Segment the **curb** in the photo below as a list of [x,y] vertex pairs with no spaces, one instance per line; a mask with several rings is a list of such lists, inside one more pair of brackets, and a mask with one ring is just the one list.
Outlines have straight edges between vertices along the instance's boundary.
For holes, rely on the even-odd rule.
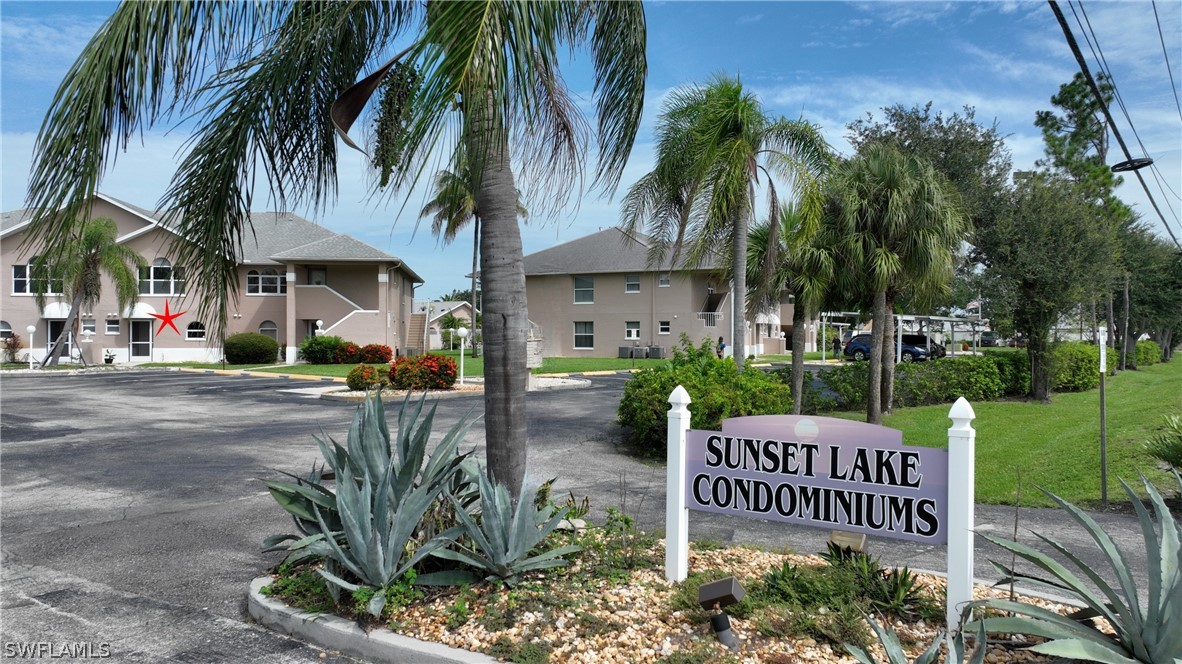
[[322,376],[273,372],[266,372],[242,370],[200,369],[196,368],[180,367],[176,371],[187,373],[194,373],[235,376],[243,376],[265,378],[282,378],[320,382],[346,383],[346,379],[342,377]]
[[380,628],[367,632],[351,621],[333,615],[310,613],[290,607],[261,594],[260,589],[274,581],[270,575],[252,579],[247,596],[247,612],[254,620],[268,628],[324,648],[373,661],[394,664],[413,662],[417,664],[493,664],[499,661],[484,654],[450,647],[439,643],[421,641]]

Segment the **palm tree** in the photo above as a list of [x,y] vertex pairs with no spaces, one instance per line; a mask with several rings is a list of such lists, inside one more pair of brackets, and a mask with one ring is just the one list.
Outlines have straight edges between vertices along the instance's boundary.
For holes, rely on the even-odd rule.
[[33,281],[35,300],[39,309],[45,310],[47,293],[51,284],[61,284],[61,293],[71,300],[70,311],[50,354],[42,362],[42,366],[56,366],[77,323],[79,312],[93,307],[100,300],[102,289],[101,277],[105,273],[114,284],[119,308],[123,310],[134,305],[138,299],[139,269],[147,264],[145,259],[129,247],[117,243],[118,231],[116,224],[111,218],[99,217],[85,222],[67,242],[49,255],[42,255],[32,270],[47,277]]
[[[61,85],[38,138],[29,190],[33,208],[60,209],[72,217],[85,210],[108,158],[141,129],[174,117],[197,117],[201,125],[160,206],[188,242],[173,248],[202,296],[196,312],[219,331],[225,328],[228,303],[239,293],[233,259],[250,227],[249,214],[255,179],[265,182],[278,206],[328,206],[336,194],[336,131],[347,132],[391,70],[407,72],[387,107],[397,160],[390,180],[397,191],[410,190],[436,154],[466,154],[482,224],[480,243],[484,303],[486,448],[490,475],[519,497],[526,464],[525,362],[528,321],[513,158],[520,164],[525,190],[543,198],[551,214],[581,192],[587,130],[557,68],[568,47],[588,43],[595,71],[599,153],[594,184],[610,192],[618,182],[640,122],[646,74],[644,10],[639,2],[553,2],[479,0],[470,2],[230,3],[129,2],[121,4],[89,43]],[[65,236],[44,214],[32,219],[33,234],[52,246]],[[363,71],[390,54],[394,43],[409,45],[376,71],[357,82]],[[444,157],[452,172],[460,172],[458,161]]]
[[956,252],[969,230],[954,187],[926,159],[904,154],[891,145],[878,143],[865,146],[856,156],[840,164],[828,181],[837,211],[837,232],[845,262],[855,269],[837,273],[841,289],[850,292],[864,291],[871,295],[873,319],[867,413],[867,421],[880,425],[883,411],[889,409],[893,388],[894,364],[883,357],[893,351],[893,328],[891,317],[897,295],[905,289],[920,299],[934,297],[949,286]]
[[[465,173],[466,169],[458,173],[445,169],[436,174],[434,182],[434,197],[421,210],[420,217],[430,218],[432,222],[431,228],[432,234],[441,239],[444,244],[450,244],[469,221],[473,223],[474,241],[470,292],[472,301],[470,304],[473,310],[473,325],[477,322],[476,279],[479,266],[480,214],[477,208],[471,179],[459,173]],[[529,216],[518,191],[517,213],[524,221]],[[473,357],[477,345],[473,342]]]
[[[815,176],[826,167],[830,151],[818,129],[807,121],[768,117],[754,95],[744,91],[740,80],[719,75],[707,85],[685,88],[672,92],[658,121],[657,163],[653,171],[640,179],[629,191],[623,203],[621,225],[631,233],[643,229],[655,240],[650,258],[656,264],[671,250],[676,264],[685,247],[684,265],[692,268],[718,252],[729,255],[735,311],[740,312],[732,322],[732,344],[736,363],[742,368],[745,358],[745,320],[741,318],[747,310],[747,241],[749,221],[753,218],[756,188],[766,183],[771,212],[774,216],[780,205],[773,175],[794,181],[803,192],[816,194]],[[820,196],[803,196],[800,211],[811,218],[820,216]]]
[[[763,221],[752,228],[749,236],[747,269],[749,282],[753,284],[750,301],[756,311],[778,306],[783,293],[787,293],[794,297],[792,340],[792,382],[793,414],[801,414],[803,393],[805,338],[807,321],[819,310],[834,273],[835,263],[833,249],[825,245],[827,236],[815,218],[802,215],[792,203],[783,203],[774,218]],[[770,245],[778,236],[779,248]],[[778,233],[772,229],[772,225],[780,225]]]

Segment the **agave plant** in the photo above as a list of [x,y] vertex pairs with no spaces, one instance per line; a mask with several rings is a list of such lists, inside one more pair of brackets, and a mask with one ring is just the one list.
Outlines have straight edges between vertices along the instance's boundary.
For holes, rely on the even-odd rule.
[[[924,652],[913,661],[908,659],[895,631],[889,627],[882,627],[871,617],[867,615],[867,621],[878,639],[887,657],[886,664],[934,664],[938,661],[941,643],[946,642],[949,655],[946,660],[947,664],[964,662],[965,646],[962,632],[946,636],[940,633]],[[986,653],[986,635],[983,627],[978,626],[977,647],[967,664],[983,664]],[[862,664],[879,664],[864,648],[846,643],[844,648]]]
[[417,583],[428,585],[450,585],[476,582],[482,578],[514,583],[520,575],[532,571],[566,565],[561,556],[580,550],[578,546],[569,545],[555,548],[535,556],[527,555],[549,535],[566,515],[567,509],[556,510],[550,505],[538,506],[535,501],[521,499],[514,508],[507,489],[488,478],[487,473],[481,472],[479,478],[481,511],[478,518],[468,513],[454,496],[449,496],[470,546],[465,546],[456,540],[456,549],[439,549],[433,552],[436,557],[460,562],[480,571],[448,570],[420,576]]
[[[1161,664],[1182,661],[1182,546],[1179,539],[1179,525],[1155,487],[1142,475],[1142,481],[1152,503],[1160,533],[1155,529],[1153,516],[1127,483],[1121,482],[1139,519],[1148,562],[1148,587],[1144,593],[1138,588],[1126,555],[1100,525],[1076,506],[1049,492],[1045,492],[1085,528],[1103,554],[1117,581],[1113,585],[1060,543],[1036,533],[1037,537],[1071,563],[1086,580],[1058,561],[1030,547],[986,534],[980,535],[1051,575],[1047,578],[1021,573],[994,562],[994,566],[1006,577],[1000,583],[1020,581],[1074,597],[1110,624],[1115,634],[1110,635],[1068,617],[1032,605],[997,599],[978,601],[976,605],[1008,612],[1015,616],[985,618],[980,622],[989,632],[1012,632],[1041,636],[1051,640],[1033,647],[1034,651],[1055,656],[1115,664]],[[1176,470],[1172,472],[1182,491],[1182,478]]]
[[[425,397],[414,403],[404,399],[398,418],[398,432],[392,444],[380,395],[374,393],[358,406],[344,447],[328,436],[315,438],[327,465],[313,470],[305,479],[289,474],[295,481],[266,481],[273,498],[292,516],[300,535],[288,534],[271,536],[263,543],[267,550],[287,550],[291,561],[315,555],[332,562],[319,571],[333,585],[350,590],[359,587],[341,578],[344,569],[367,585],[383,589],[436,548],[460,533],[457,528],[442,530],[424,522],[424,515],[446,493],[471,494],[470,473],[462,470],[470,455],[457,453],[458,446],[471,424],[470,414],[453,426],[428,456],[427,452],[436,406],[423,415]],[[385,602],[385,593],[375,593],[368,610],[378,616]],[[323,484],[330,478],[336,481],[335,493]]]

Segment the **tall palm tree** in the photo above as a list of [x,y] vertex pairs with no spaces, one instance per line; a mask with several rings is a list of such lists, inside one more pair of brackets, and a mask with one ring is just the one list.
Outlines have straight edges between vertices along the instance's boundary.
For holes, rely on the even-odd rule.
[[79,312],[92,308],[100,299],[102,292],[102,274],[106,274],[114,285],[119,309],[123,310],[134,305],[138,299],[139,269],[147,265],[146,260],[129,247],[117,243],[118,230],[115,222],[111,218],[99,217],[87,221],[56,250],[42,255],[32,270],[47,277],[33,281],[35,300],[39,309],[45,309],[50,284],[61,284],[61,293],[71,301],[70,311],[50,354],[42,362],[42,366],[56,366],[77,324]]
[[[278,206],[330,205],[336,193],[336,131],[348,131],[386,75],[399,64],[414,74],[393,102],[398,160],[391,181],[398,190],[410,190],[431,160],[462,147],[473,175],[477,207],[482,211],[481,260],[484,301],[486,449],[490,474],[518,497],[526,463],[525,360],[528,323],[513,157],[527,186],[552,213],[580,192],[585,155],[585,124],[557,69],[569,46],[589,44],[595,74],[599,153],[594,184],[609,191],[617,184],[639,126],[646,74],[644,9],[639,2],[539,2],[497,0],[463,2],[201,3],[163,1],[122,3],[92,39],[59,88],[37,141],[30,190],[31,207],[63,210],[73,216],[85,210],[109,157],[141,129],[174,117],[197,117],[200,127],[160,206],[190,243],[174,248],[178,259],[190,267],[190,280],[203,295],[196,311],[220,332],[238,288],[233,258],[250,228],[249,214],[255,179],[266,183]],[[34,235],[51,244],[62,241],[63,231],[42,215],[32,220]],[[357,83],[363,72],[393,53],[393,44],[407,45],[386,64]]]
[[954,188],[926,159],[902,153],[892,145],[877,143],[865,146],[857,155],[839,165],[827,182],[835,202],[837,229],[844,261],[853,269],[837,274],[842,289],[852,292],[863,290],[871,294],[873,319],[867,411],[867,422],[881,424],[883,410],[889,410],[893,386],[894,362],[890,360],[894,330],[890,314],[899,293],[906,289],[919,298],[934,297],[949,287],[955,256],[969,229]]
[[[479,267],[480,213],[477,207],[471,179],[466,174],[466,169],[458,173],[445,169],[437,173],[433,182],[434,197],[424,205],[420,213],[420,218],[431,218],[431,232],[446,245],[454,241],[460,231],[470,222],[473,226],[474,240],[470,292],[474,325],[477,319],[476,315],[477,301],[476,275]],[[528,218],[528,212],[521,200],[518,191],[517,214],[524,220]]]
[[[788,293],[794,298],[792,322],[792,382],[793,414],[800,414],[803,404],[804,357],[807,321],[818,312],[833,277],[835,266],[835,250],[825,244],[830,234],[824,233],[817,219],[800,214],[795,204],[784,202],[774,218],[763,221],[752,228],[749,236],[747,269],[749,283],[753,284],[750,301],[755,311],[778,306],[783,294]],[[778,233],[773,230],[772,225],[780,225]],[[779,248],[770,244],[778,238]]]
[[[684,265],[689,268],[700,264],[722,247],[729,259],[736,315],[732,323],[732,345],[736,362],[741,370],[746,356],[744,315],[747,311],[747,234],[754,211],[756,187],[766,186],[772,216],[779,210],[779,199],[773,175],[805,186],[801,191],[815,193],[817,188],[808,185],[829,161],[829,149],[818,129],[807,121],[768,117],[754,95],[744,91],[739,79],[718,75],[707,86],[694,86],[674,91],[666,102],[657,127],[658,142],[656,167],[630,188],[622,207],[621,225],[628,231],[645,230],[655,241],[649,258],[657,263],[671,250],[676,263],[685,248]],[[821,199],[816,194],[802,198],[801,212],[807,216],[819,217]]]

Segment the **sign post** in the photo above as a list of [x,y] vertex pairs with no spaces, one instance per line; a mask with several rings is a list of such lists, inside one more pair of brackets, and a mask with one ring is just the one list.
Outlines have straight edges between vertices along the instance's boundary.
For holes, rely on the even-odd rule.
[[835,418],[792,415],[749,416],[723,420],[722,431],[690,430],[689,394],[679,385],[669,397],[667,444],[666,541],[665,578],[673,583],[683,581],[688,575],[688,509],[747,517],[947,546],[948,596],[948,630],[956,632],[964,604],[972,600],[975,431],[970,424],[976,415],[963,397],[950,409],[949,450],[903,445],[901,430]]
[[953,423],[948,432],[949,473],[948,492],[947,590],[946,619],[949,633],[959,630],[959,617],[964,605],[972,600],[972,592],[974,568],[974,542],[973,538],[975,495],[975,431],[971,424],[976,415],[968,401],[961,397],[953,405],[948,414]]

